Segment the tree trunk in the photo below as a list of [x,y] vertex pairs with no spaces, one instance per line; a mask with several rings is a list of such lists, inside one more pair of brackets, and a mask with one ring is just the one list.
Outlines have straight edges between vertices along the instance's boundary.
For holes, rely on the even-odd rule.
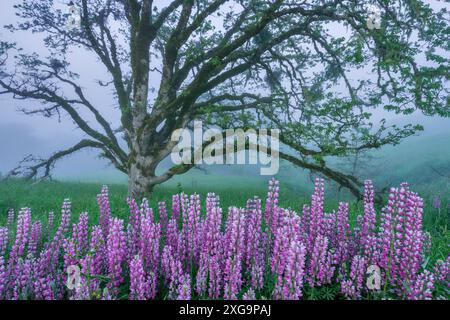
[[137,156],[135,161],[130,164],[128,177],[129,181],[128,186],[128,196],[133,198],[137,200],[141,200],[142,198],[147,197],[151,194],[156,183],[156,179],[154,167],[154,161],[151,157]]

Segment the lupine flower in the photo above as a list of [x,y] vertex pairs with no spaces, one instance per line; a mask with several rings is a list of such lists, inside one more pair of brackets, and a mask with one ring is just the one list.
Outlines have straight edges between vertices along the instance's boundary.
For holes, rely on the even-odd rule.
[[114,218],[110,222],[110,228],[108,233],[107,244],[107,250],[108,272],[110,276],[111,280],[109,284],[111,289],[115,292],[123,280],[122,273],[122,264],[124,260],[126,253],[126,242],[125,233],[123,229],[123,220]]
[[428,300],[432,298],[432,292],[434,288],[434,277],[432,273],[427,270],[426,269],[423,273],[419,274],[409,289],[408,299],[413,300]]
[[76,246],[76,251],[81,254],[83,254],[88,250],[89,244],[89,233],[88,218],[88,214],[86,213],[82,213],[79,217],[79,221],[78,223],[73,225],[73,232],[72,236],[75,242]]
[[178,293],[177,300],[190,300],[191,298],[191,293],[190,276],[187,274],[186,274],[181,277],[179,287],[177,293]]
[[97,197],[97,201],[100,209],[99,221],[99,225],[101,226],[104,236],[106,239],[108,237],[108,233],[110,229],[110,225],[109,227],[111,216],[110,212],[109,195],[108,186],[103,186],[101,192]]
[[351,267],[350,275],[350,279],[341,283],[341,290],[347,297],[355,299],[360,297],[361,291],[363,289],[363,285],[364,275],[366,271],[367,265],[367,261],[363,256],[355,255],[352,260]]
[[173,195],[172,198],[172,213],[171,218],[177,220],[179,219],[181,211],[180,196],[178,195]]
[[8,276],[5,264],[5,260],[3,256],[1,254],[0,256],[0,300],[2,300],[4,296],[7,283]]
[[30,239],[28,246],[28,254],[32,254],[34,257],[36,254],[41,241],[42,233],[42,225],[41,221],[36,221],[38,222],[33,223],[31,230]]
[[145,269],[149,269],[155,272],[159,262],[159,247],[161,235],[161,228],[159,223],[152,222],[152,212],[151,208],[148,210],[144,210],[146,211],[145,215],[141,217],[141,234],[139,238],[140,243],[139,246],[139,251],[142,255],[144,265]]
[[9,245],[9,232],[8,227],[0,227],[0,256],[4,256]]
[[[71,227],[71,203],[65,199],[62,209],[61,222],[52,238],[54,215],[49,213],[46,237],[42,237],[42,225],[39,221],[31,224],[31,212],[27,208],[20,210],[15,227],[13,218],[10,227],[0,227],[0,299],[98,299],[111,300],[129,292],[129,299],[151,299],[163,297],[170,299],[210,298],[215,299],[255,299],[257,294],[277,299],[301,299],[305,280],[311,288],[338,282],[343,295],[352,299],[364,297],[364,278],[367,265],[374,264],[381,268],[383,280],[391,293],[405,299],[432,299],[435,283],[448,286],[450,260],[438,261],[431,272],[422,268],[423,259],[432,238],[422,230],[423,200],[404,183],[397,189],[391,189],[387,206],[382,209],[379,226],[376,217],[373,185],[369,182],[365,183],[364,214],[357,217],[357,227],[352,229],[348,216],[348,204],[340,203],[337,210],[325,214],[323,179],[316,179],[315,188],[310,205],[304,205],[302,215],[278,205],[279,183],[271,179],[265,209],[261,209],[261,202],[258,198],[250,199],[244,209],[230,207],[227,215],[223,215],[218,196],[212,193],[207,194],[204,216],[199,196],[182,194],[173,197],[171,217],[166,219],[165,205],[158,203],[160,222],[156,221],[148,201],[144,199],[140,208],[133,199],[128,199],[130,214],[128,226],[122,219],[112,218],[106,186],[98,197],[100,212],[99,224],[93,226],[89,236],[88,213],[81,213],[79,221]],[[69,292],[65,285],[67,266],[79,265],[83,274],[80,287]],[[10,249],[10,231],[16,229],[16,236]]]
[[308,241],[307,245],[308,251],[312,252],[317,237],[323,235],[324,231],[323,221],[324,219],[324,180],[316,177],[314,192],[312,196],[311,206],[310,211],[310,219],[308,233]]
[[308,279],[311,287],[317,285],[321,285],[330,282],[332,277],[334,273],[334,268],[332,265],[332,255],[328,247],[329,242],[328,238],[320,235],[315,240],[313,248],[310,259],[308,271],[309,275]]
[[159,202],[158,205],[161,228],[163,232],[163,234],[166,230],[168,222],[168,218],[166,206],[165,202]]
[[290,243],[287,253],[287,257],[286,266],[283,275],[280,292],[283,299],[293,300],[297,300],[301,298],[305,272],[304,270],[305,266],[305,262],[306,250],[305,246],[297,240],[293,239]]
[[433,198],[432,203],[432,207],[435,209],[440,209],[441,207],[441,200],[439,196],[437,196]]
[[8,229],[10,230],[14,227],[15,215],[14,209],[10,208],[8,211],[7,224]]
[[96,275],[100,275],[106,267],[106,258],[107,260],[106,251],[106,242],[103,236],[103,233],[100,226],[94,226],[91,234],[90,249],[90,253],[93,257],[91,267],[91,274]]
[[256,296],[254,290],[251,288],[243,295],[242,300],[256,300]]
[[225,261],[224,278],[224,299],[236,299],[242,284],[242,262],[244,247],[244,239],[243,235],[244,223],[244,217],[240,209],[234,208],[230,208],[228,215],[229,215],[229,219],[227,226],[224,240],[226,244],[225,255],[226,263]]
[[272,234],[276,231],[278,222],[278,215],[277,217],[278,210],[279,182],[272,178],[269,182],[269,190],[267,194],[265,212],[264,214],[265,222]]
[[23,208],[19,213],[18,217],[16,233],[16,238],[11,250],[9,260],[11,264],[15,264],[16,261],[23,256],[25,249],[29,239],[29,235],[31,223],[31,212],[29,208]]
[[368,256],[371,263],[376,263],[377,255],[377,238],[375,237],[376,219],[376,214],[374,206],[374,189],[371,181],[367,180],[364,183],[364,213],[361,227],[360,238],[360,248],[364,254]]
[[145,276],[142,259],[137,255],[130,261],[130,300],[146,300],[146,287],[147,285],[145,281]]
[[450,254],[446,259],[445,261],[439,260],[437,261],[435,267],[434,265],[433,273],[435,280],[442,283],[447,285],[448,288],[450,285]]

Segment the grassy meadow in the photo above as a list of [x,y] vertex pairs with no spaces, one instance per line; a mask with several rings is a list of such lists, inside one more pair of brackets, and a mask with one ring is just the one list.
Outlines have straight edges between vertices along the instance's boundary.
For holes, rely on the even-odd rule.
[[[58,222],[61,205],[64,199],[69,198],[72,203],[72,218],[75,223],[80,212],[88,212],[90,225],[97,224],[99,213],[96,196],[100,191],[102,185],[97,183],[88,183],[64,181],[52,181],[30,182],[12,179],[0,181],[0,225],[5,225],[9,207],[17,211],[23,207],[31,207],[33,220],[39,219],[46,223],[48,212],[53,211]],[[158,202],[165,201],[170,212],[172,195],[177,193],[184,192],[188,194],[198,193],[201,197],[203,207],[207,192],[214,192],[220,196],[222,210],[232,206],[244,207],[247,199],[257,196],[264,200],[267,193],[267,183],[261,179],[226,176],[217,177],[209,176],[206,181],[197,182],[190,179],[185,179],[185,185],[178,182],[163,185],[156,188],[149,200],[150,205],[156,213]],[[432,200],[437,191],[420,194],[425,200],[424,217],[424,229],[431,234],[433,241],[429,259],[424,263],[433,263],[437,260],[446,258],[450,251],[450,209],[446,208],[450,199],[443,197],[440,211],[432,207]],[[309,189],[295,188],[292,184],[280,182],[280,206],[300,212],[303,205],[310,203],[310,194]],[[350,224],[356,224],[356,215],[364,213],[362,202],[348,197],[348,195],[335,192],[332,187],[326,185],[325,209],[327,213],[337,209],[338,201],[348,201],[350,205]],[[109,184],[111,211],[114,216],[128,220],[129,210],[126,201],[128,187],[124,184]],[[377,208],[377,214],[379,219],[380,208]],[[411,190],[415,190],[413,185]]]

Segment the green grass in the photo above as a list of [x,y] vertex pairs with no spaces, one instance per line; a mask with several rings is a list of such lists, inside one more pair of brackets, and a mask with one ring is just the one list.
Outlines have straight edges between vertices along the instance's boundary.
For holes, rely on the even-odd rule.
[[[97,223],[99,211],[96,198],[101,188],[101,184],[51,181],[32,183],[21,180],[0,181],[0,225],[6,225],[7,211],[10,207],[17,211],[23,207],[30,207],[33,215],[33,221],[39,219],[46,223],[48,211],[54,211],[58,221],[61,204],[66,197],[72,201],[72,216],[75,222],[80,212],[89,212],[90,224]],[[151,207],[157,209],[157,203],[165,200],[170,211],[172,195],[182,191],[188,194],[197,192],[204,200],[208,192],[216,192],[220,197],[222,207],[226,213],[226,208],[233,206],[243,207],[248,199],[256,195],[262,199],[266,196],[267,186],[264,181],[232,177],[210,178],[210,183],[192,184],[190,180],[185,186],[173,183],[157,187],[149,200]],[[444,259],[449,253],[450,235],[448,213],[445,208],[448,199],[443,199],[443,209],[439,212],[431,207],[431,196],[423,195],[425,199],[424,224],[424,229],[432,234],[433,244],[429,257],[429,263],[433,263],[439,259]],[[310,194],[290,186],[281,182],[280,199],[280,206],[300,211],[303,205],[310,202]],[[126,202],[127,192],[127,185],[109,184],[111,210],[113,215],[124,219],[128,219],[128,207]],[[362,202],[351,201],[350,206],[350,222],[354,224],[357,214],[362,214]],[[329,212],[337,208],[340,197],[336,194],[328,194],[326,198],[326,211]]]

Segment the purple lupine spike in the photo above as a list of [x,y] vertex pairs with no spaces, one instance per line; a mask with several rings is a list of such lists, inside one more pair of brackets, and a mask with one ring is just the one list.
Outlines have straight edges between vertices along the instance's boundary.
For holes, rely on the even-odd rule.
[[153,211],[151,207],[149,205],[148,199],[144,198],[143,198],[141,203],[140,210],[140,216],[143,217],[149,218],[151,222],[155,221]]
[[108,272],[111,280],[108,284],[113,293],[117,293],[118,287],[123,281],[123,277],[122,272],[123,272],[122,265],[124,261],[126,254],[126,238],[124,230],[124,223],[122,219],[112,218],[110,222],[110,229],[108,233],[107,242],[107,254]]
[[245,247],[244,258],[245,264],[248,269],[251,269],[255,261],[256,257],[258,253],[258,247],[260,244],[262,236],[262,229],[261,200],[256,197],[253,199],[248,201],[246,206],[245,213],[245,221],[246,227],[244,235]]
[[8,208],[7,225],[7,226],[9,230],[13,230],[15,219],[15,213],[14,209],[10,208],[9,210]]
[[143,260],[137,255],[131,260],[130,265],[130,300],[146,300],[146,292],[145,273],[143,267]]
[[36,300],[53,300],[55,299],[51,284],[53,282],[51,276],[46,276],[48,277],[44,277],[36,279],[33,284],[35,297]]
[[287,257],[286,266],[283,274],[281,283],[277,283],[280,287],[279,291],[283,299],[294,300],[299,300],[302,296],[302,290],[304,281],[305,271],[305,260],[306,250],[305,246],[296,239],[292,239],[289,247],[287,251]]
[[11,250],[9,260],[11,265],[13,265],[18,261],[16,260],[23,256],[25,249],[29,239],[29,235],[31,223],[31,212],[29,208],[24,208],[20,210],[17,221],[16,238]]
[[408,297],[409,300],[430,300],[432,297],[432,292],[434,289],[434,277],[432,273],[427,270],[423,271],[425,272],[420,273],[409,288]]
[[445,261],[441,260],[438,260],[435,265],[433,269],[433,274],[436,281],[445,284],[448,288],[450,285],[450,254],[446,259]]
[[177,222],[179,218],[181,210],[180,195],[177,194],[172,196],[172,213],[171,218],[176,220]]
[[336,251],[335,258],[335,264],[339,265],[344,262],[347,261],[350,255],[350,250],[351,232],[349,223],[348,218],[349,207],[348,203],[340,202],[339,205],[337,215],[337,226],[335,242]]
[[205,220],[202,221],[200,230],[198,232],[200,238],[196,240],[201,244],[200,251],[200,256],[199,267],[200,273],[197,277],[197,290],[198,294],[206,292],[206,283],[209,277],[209,293],[210,297],[217,297],[220,290],[220,283],[222,278],[220,269],[218,269],[218,261],[221,254],[220,248],[222,244],[220,243],[222,238],[221,229],[222,210],[218,205],[219,201],[215,194],[209,193],[206,200],[207,207]]
[[[107,259],[106,242],[103,235],[103,232],[100,226],[94,226],[91,233],[91,236],[89,252],[92,257],[92,261],[90,261],[89,267],[91,275],[102,275],[107,268]],[[91,279],[91,291],[94,291],[98,289],[99,283],[99,279]]]
[[313,249],[314,244],[318,235],[323,235],[324,231],[323,221],[324,219],[324,180],[320,178],[316,178],[315,183],[314,192],[312,196],[310,212],[310,217],[311,217],[309,225],[307,248],[310,253]]
[[269,229],[272,234],[277,230],[278,221],[278,217],[277,215],[278,211],[279,191],[279,181],[273,179],[269,180],[269,189],[267,194],[265,212],[264,214],[265,222]]
[[32,276],[32,266],[34,262],[30,257],[25,259],[20,259],[15,267],[13,274],[13,280],[14,284],[13,295],[14,299],[18,299],[19,297],[27,299],[26,295],[30,293]]
[[0,227],[0,256],[4,256],[8,248],[9,244],[9,232],[8,227]]
[[189,274],[186,274],[181,277],[180,278],[179,283],[180,283],[177,291],[178,297],[177,295],[177,300],[190,300],[191,298],[191,291],[190,278]]
[[89,232],[88,217],[88,213],[81,213],[79,217],[79,221],[78,223],[73,225],[73,232],[72,236],[74,240],[76,245],[76,252],[83,255],[88,250],[89,244]]
[[110,209],[109,196],[109,192],[108,188],[105,184],[101,189],[101,193],[97,196],[97,200],[99,207],[100,211],[99,218],[99,224],[101,227],[104,234],[105,240],[108,236],[108,233],[110,229],[110,224],[111,216]]
[[379,237],[380,249],[380,253],[379,266],[387,270],[389,267],[391,256],[391,249],[393,245],[394,237],[394,217],[396,210],[398,194],[398,189],[392,188],[391,187],[388,198],[388,203],[386,207],[382,209]]
[[155,273],[156,273],[159,261],[159,245],[161,237],[161,228],[159,223],[154,223],[152,217],[152,208],[146,210],[146,214],[141,219],[141,231],[140,240],[139,251],[142,255],[145,270],[149,269]]
[[242,300],[256,300],[256,295],[254,290],[252,289],[254,288],[250,288],[244,295],[243,293]]
[[377,247],[375,234],[376,222],[376,214],[374,204],[374,199],[375,195],[373,185],[369,179],[364,182],[364,213],[361,227],[360,240],[360,246],[362,251],[368,256],[371,263],[376,263],[377,252],[376,251]]
[[224,241],[225,241],[225,257],[224,280],[224,298],[232,300],[237,299],[237,295],[242,285],[242,261],[244,250],[244,239],[243,235],[244,231],[244,215],[240,209],[233,207],[229,209],[229,215],[227,223]]
[[3,256],[4,255],[0,255],[0,300],[3,300],[4,298],[5,293],[7,285],[8,276],[7,274],[7,270],[5,264],[5,260]]
[[158,205],[158,209],[161,227],[163,234],[166,231],[168,222],[168,217],[167,213],[166,204],[165,202],[159,202]]
[[367,264],[367,260],[362,256],[357,255],[353,257],[351,265],[350,276],[354,290],[353,295],[349,297],[352,298],[359,298],[361,295],[361,290],[363,289],[363,285],[364,275],[366,271]]
[[141,221],[141,214],[138,206],[136,202],[133,198],[128,198],[127,201],[129,208],[129,223],[127,227],[127,237],[128,247],[127,260],[130,260],[134,255],[138,254],[139,246],[139,239],[141,231],[140,229]]
[[74,240],[70,238],[64,240],[63,246],[64,252],[64,259],[63,257],[64,263],[64,270],[67,270],[68,267],[73,265],[77,265],[78,264],[78,260],[79,258],[76,251],[76,244]]
[[172,246],[172,247],[176,252],[178,249],[178,224],[175,218],[171,218],[169,221],[167,228],[166,237],[166,244]]
[[432,203],[432,207],[435,209],[440,209],[441,207],[441,201],[440,196],[437,196],[433,198]]
[[311,287],[313,287],[316,285],[321,285],[330,282],[333,275],[335,269],[332,265],[332,255],[329,249],[329,242],[328,238],[320,235],[316,239],[313,248],[310,259],[308,270],[308,280]]
[[41,242],[42,234],[42,225],[41,221],[36,221],[38,222],[33,223],[31,230],[30,239],[28,246],[28,254],[33,254],[31,255],[36,256],[39,247]]

